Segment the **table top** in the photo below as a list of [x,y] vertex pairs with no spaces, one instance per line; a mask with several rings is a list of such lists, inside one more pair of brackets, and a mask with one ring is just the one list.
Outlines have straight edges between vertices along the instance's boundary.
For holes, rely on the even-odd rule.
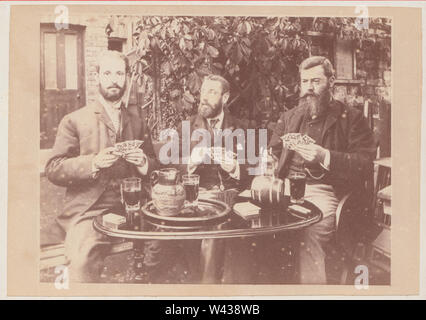
[[[101,233],[111,237],[134,240],[172,240],[195,239],[212,239],[244,237],[250,237],[276,233],[305,228],[315,223],[319,222],[322,218],[322,213],[316,206],[306,200],[302,206],[311,210],[311,216],[308,218],[299,218],[292,215],[288,212],[287,208],[289,201],[289,197],[285,196],[281,204],[277,206],[262,206],[259,216],[245,220],[232,210],[221,220],[214,224],[210,223],[196,227],[192,226],[188,227],[179,226],[161,225],[156,221],[147,216],[141,212],[135,219],[133,225],[123,224],[117,229],[106,226],[103,222],[103,216],[112,212],[107,210],[103,213],[94,219],[94,229]],[[247,198],[237,198],[235,202],[242,202],[247,201]]]

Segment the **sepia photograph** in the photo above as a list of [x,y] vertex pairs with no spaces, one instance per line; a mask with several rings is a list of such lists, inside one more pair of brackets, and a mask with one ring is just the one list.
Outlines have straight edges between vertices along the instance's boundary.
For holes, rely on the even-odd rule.
[[56,281],[59,267],[71,281],[84,282],[175,284],[350,284],[358,277],[371,285],[390,285],[391,183],[391,45],[392,23],[391,18],[211,16],[80,15],[58,20],[67,11],[65,6],[57,15],[45,16],[40,25],[40,282]]

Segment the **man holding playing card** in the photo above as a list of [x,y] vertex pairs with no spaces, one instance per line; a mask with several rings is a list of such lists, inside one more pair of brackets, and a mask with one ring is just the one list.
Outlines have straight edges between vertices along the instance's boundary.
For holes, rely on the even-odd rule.
[[[240,134],[245,135],[247,126],[238,119],[230,114],[226,107],[230,94],[230,84],[226,79],[218,75],[211,74],[204,77],[200,90],[200,100],[197,114],[191,117],[187,123],[189,136],[193,137],[200,133],[197,139],[193,138],[189,141],[183,141],[185,138],[183,121],[178,130],[180,141],[179,145],[182,146],[185,142],[189,143],[190,151],[189,158],[178,166],[182,173],[198,174],[200,178],[199,186],[205,190],[202,196],[220,200],[230,204],[237,193],[236,189],[243,189],[249,185],[251,178],[248,174],[247,165],[239,163],[237,157],[238,148],[246,148],[238,144],[239,138],[236,143],[231,139],[232,145],[228,146],[225,139],[235,133],[237,138]],[[195,280],[199,275],[199,261],[200,241],[185,241],[183,253],[190,266]],[[224,244],[220,240],[216,240],[201,250],[210,250],[214,252]],[[213,272],[205,275],[204,281],[215,281],[218,275]],[[217,257],[212,253],[213,260],[212,264],[218,263]],[[245,143],[245,138],[242,143]]]
[[[269,145],[279,160],[276,174],[281,178],[287,180],[290,174],[301,172],[306,174],[306,184],[305,199],[315,204],[323,213],[322,221],[302,231],[299,266],[300,283],[322,284],[326,283],[324,246],[331,240],[336,227],[336,210],[340,199],[351,190],[360,190],[368,176],[372,174],[372,162],[376,154],[376,145],[372,132],[364,118],[362,112],[333,99],[331,91],[335,80],[333,66],[327,58],[319,56],[312,56],[303,61],[299,67],[300,75],[300,96],[299,105],[281,116],[274,131],[273,136]],[[299,137],[291,143],[286,142],[286,134],[301,133]],[[286,194],[290,188],[286,183]]]
[[[96,75],[99,87],[99,96],[96,102],[66,115],[60,123],[51,156],[46,165],[46,173],[49,180],[53,183],[67,188],[63,213],[56,219],[66,233],[65,246],[65,253],[70,263],[70,280],[81,282],[92,282],[98,280],[103,259],[110,250],[111,243],[92,228],[92,219],[105,210],[110,209],[114,212],[121,209],[120,186],[121,179],[132,176],[145,177],[157,166],[149,130],[139,113],[139,108],[135,106],[124,107],[122,99],[126,89],[128,59],[117,51],[105,51],[100,54],[96,68]],[[127,143],[127,149],[117,143]],[[136,141],[136,144],[129,143]]]
[[[245,125],[235,117],[231,115],[225,107],[230,95],[230,86],[228,81],[224,78],[218,75],[211,74],[205,77],[201,86],[200,93],[200,101],[197,114],[190,118],[190,134],[194,136],[194,131],[206,133],[209,141],[200,147],[200,141],[191,141],[191,153],[188,165],[185,169],[190,173],[195,173],[200,175],[200,186],[207,189],[212,189],[218,186],[221,192],[227,189],[238,188],[242,185],[248,185],[249,179],[246,166],[242,165],[237,161],[236,153],[238,148],[233,142],[231,146],[227,146],[225,142],[226,135],[223,133],[227,130],[233,132],[238,129],[248,129]],[[182,138],[182,130],[180,127],[179,134]],[[218,143],[221,147],[215,147]],[[227,150],[225,147],[232,148]]]

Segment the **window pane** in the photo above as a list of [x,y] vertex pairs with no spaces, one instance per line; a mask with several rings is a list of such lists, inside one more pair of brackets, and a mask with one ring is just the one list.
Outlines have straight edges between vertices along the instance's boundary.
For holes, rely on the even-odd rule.
[[65,64],[66,86],[67,89],[78,89],[77,82],[78,73],[77,64],[77,35],[65,34]]
[[57,57],[56,52],[56,33],[44,33],[44,64],[45,86],[46,89],[57,89],[57,65],[56,61]]
[[338,79],[353,79],[353,60],[352,41],[348,40],[337,40],[336,47],[336,73]]

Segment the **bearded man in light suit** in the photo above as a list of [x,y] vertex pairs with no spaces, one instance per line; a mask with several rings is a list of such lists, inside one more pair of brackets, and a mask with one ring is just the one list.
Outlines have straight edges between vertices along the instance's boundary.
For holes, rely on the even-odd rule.
[[[146,177],[157,165],[149,129],[141,117],[139,108],[131,105],[126,109],[122,100],[126,88],[128,61],[124,55],[116,51],[105,51],[100,54],[96,67],[96,77],[99,88],[99,96],[95,102],[65,116],[60,123],[51,156],[46,165],[46,175],[52,183],[67,188],[63,211],[57,220],[66,233],[65,246],[65,254],[70,262],[69,271],[71,281],[82,282],[93,282],[98,281],[103,260],[111,248],[111,242],[93,229],[92,222],[95,217],[107,209],[121,211],[122,207],[120,199],[120,180],[127,177]],[[144,141],[142,146],[129,152],[122,157],[114,151],[114,143],[135,139]]]

